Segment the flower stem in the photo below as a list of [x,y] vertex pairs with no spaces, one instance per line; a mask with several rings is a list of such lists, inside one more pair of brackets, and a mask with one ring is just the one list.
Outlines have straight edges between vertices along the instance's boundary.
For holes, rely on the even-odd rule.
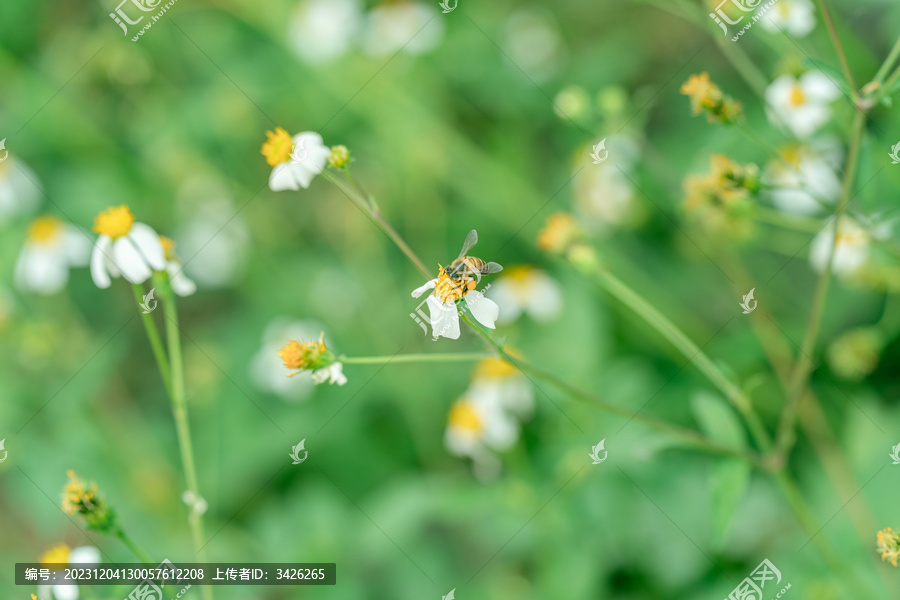
[[482,352],[478,353],[446,353],[424,354],[410,354],[390,356],[352,357],[340,356],[337,360],[345,364],[376,364],[397,363],[420,362],[451,362],[474,361],[493,356],[493,353]]
[[146,564],[154,564],[153,561],[148,554],[127,535],[121,527],[117,527],[115,534],[134,555],[142,562]]
[[[167,391],[171,396],[171,378],[168,360],[163,346],[158,328],[152,314],[145,312],[141,309],[144,326],[161,376],[164,382]],[[139,284],[133,284],[133,289],[136,301],[140,307],[143,303],[143,287]]]
[[787,229],[809,233],[818,233],[822,229],[824,222],[814,219],[785,214],[763,206],[757,206],[755,210],[755,217],[758,221]]
[[854,103],[858,100],[858,87],[855,81],[842,45],[836,31],[833,19],[825,0],[818,0],[818,2],[830,36],[841,65],[844,75],[851,88],[851,92]]
[[810,357],[814,352],[819,332],[828,289],[832,274],[832,265],[836,251],[840,219],[851,198],[866,117],[865,112],[857,111],[854,116],[851,132],[849,155],[843,181],[841,197],[836,207],[833,219],[834,227],[834,236],[825,268],[818,279],[808,320],[800,351],[792,372],[787,395],[787,401],[779,423],[775,446],[775,459],[782,460],[795,442],[794,426],[798,401],[802,397],[814,365]]
[[[189,424],[185,387],[182,352],[175,295],[171,287],[167,273],[154,271],[153,280],[161,295],[166,323],[166,334],[169,352],[171,379],[172,383],[170,396],[183,468],[187,488],[196,498],[200,497]],[[202,515],[191,514],[188,520],[191,528],[193,542],[198,562],[204,562],[204,541]],[[212,600],[212,590],[210,586],[202,586],[204,598]]]
[[873,79],[873,83],[877,84],[879,89],[884,83],[884,81],[894,64],[900,56],[900,37],[898,37],[887,58],[881,66]]

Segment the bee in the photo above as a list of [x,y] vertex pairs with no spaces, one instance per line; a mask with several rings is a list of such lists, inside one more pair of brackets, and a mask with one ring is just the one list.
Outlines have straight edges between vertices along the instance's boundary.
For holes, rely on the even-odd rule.
[[447,302],[455,301],[461,298],[469,291],[474,290],[481,276],[501,271],[503,267],[495,262],[488,262],[473,256],[468,256],[467,253],[478,241],[477,231],[473,229],[467,235],[458,256],[447,268],[441,267],[441,272],[435,287],[435,295]]

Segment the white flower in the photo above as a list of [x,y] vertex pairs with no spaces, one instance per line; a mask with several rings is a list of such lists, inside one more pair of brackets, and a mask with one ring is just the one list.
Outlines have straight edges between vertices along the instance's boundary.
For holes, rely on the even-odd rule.
[[15,284],[21,291],[49,295],[60,291],[67,284],[70,267],[87,265],[90,254],[91,244],[85,232],[52,216],[43,216],[34,220],[29,227],[28,236],[18,257],[15,268]]
[[489,357],[482,360],[477,364],[467,396],[494,403],[506,411],[522,420],[528,419],[533,413],[535,402],[533,384],[516,366],[505,360],[494,357]]
[[[460,334],[458,309],[452,295],[446,295],[444,299],[440,299],[434,294],[430,294],[426,301],[429,308],[433,337],[436,339],[441,336],[457,340]],[[499,307],[492,300],[485,298],[482,292],[471,290],[463,296],[466,305],[475,319],[492,330],[499,315]],[[427,289],[434,289],[437,283],[448,277],[443,270],[438,278],[429,281],[412,292],[412,298],[419,298]]]
[[153,270],[160,271],[165,269],[164,251],[158,235],[151,227],[142,223],[134,222],[134,216],[126,205],[112,207],[101,213],[95,220],[94,231],[100,234],[92,252],[90,265],[92,278],[99,288],[108,288],[111,283],[110,276],[115,277],[123,276],[131,283],[140,284],[150,278]]
[[784,213],[800,215],[811,215],[820,211],[825,204],[832,205],[840,196],[842,184],[837,172],[841,162],[843,153],[839,143],[835,140],[819,140],[807,145],[790,147],[782,152],[785,158],[793,167],[788,166],[784,160],[773,160],[763,175],[762,182],[772,188],[765,193],[770,197],[775,208]]
[[[46,553],[42,558],[41,563],[46,564],[63,564],[73,567],[77,565],[99,565],[102,561],[101,555],[98,549],[92,546],[81,546],[70,550],[66,545],[60,544]],[[79,586],[75,584],[54,584],[52,585],[39,585],[37,597],[41,600],[79,600]],[[58,571],[54,573],[58,579],[64,579],[64,572]]]
[[311,372],[311,376],[316,385],[327,382],[331,384],[337,383],[340,387],[347,383],[347,377],[343,375],[341,362],[334,362],[328,366]]
[[196,292],[196,284],[184,274],[181,260],[174,252],[175,242],[169,238],[160,235],[160,240],[163,246],[166,261],[165,270],[169,277],[171,287],[175,294],[183,297],[191,295]]
[[778,4],[771,10],[767,11],[761,20],[763,28],[771,33],[779,33],[783,31],[794,37],[801,38],[809,34],[815,26],[814,9],[812,0],[779,0]]
[[5,154],[7,150],[0,150],[0,155],[6,155],[6,160],[0,163],[0,224],[4,223],[15,216],[32,214],[38,206],[41,193],[37,183],[37,177],[25,164],[11,156]]
[[[249,251],[250,239],[246,226],[237,214],[238,210],[230,201],[220,198],[215,200],[204,200],[200,204],[185,208],[179,221],[183,224],[175,233],[181,256],[187,260],[184,269],[185,274],[202,288],[211,289],[233,286],[244,272]],[[178,193],[186,199],[195,195],[191,192],[199,192],[205,182],[198,179],[187,184]]]
[[401,50],[412,55],[418,55],[429,51],[437,46],[443,35],[443,23],[435,7],[418,2],[401,1],[394,3],[387,3],[377,6],[371,10],[367,18],[363,40],[363,49],[369,55],[378,57],[393,54]]
[[823,73],[816,71],[809,71],[797,78],[790,75],[784,75],[776,79],[766,90],[766,98],[770,120],[787,126],[798,138],[805,139],[817,130],[830,119],[832,113],[828,104],[841,95],[839,88]]
[[558,69],[562,62],[564,51],[559,32],[559,28],[551,13],[545,9],[522,8],[516,11],[506,21],[501,43],[512,64],[510,68],[516,70],[520,68],[528,74],[529,78],[539,82],[549,79]]
[[323,329],[321,325],[313,321],[294,320],[287,317],[277,317],[270,322],[263,333],[261,347],[249,361],[251,380],[259,390],[276,395],[287,401],[298,401],[306,399],[314,389],[314,383],[308,372],[302,372],[293,377],[286,377],[284,365],[277,352],[273,350],[282,346],[289,339],[316,339]]
[[274,191],[308,189],[313,178],[324,170],[328,157],[331,152],[330,148],[324,145],[321,135],[312,131],[303,132],[292,137],[283,128],[277,127],[275,132],[267,131],[267,140],[263,145],[261,151],[268,163],[273,169],[269,179],[269,188]]
[[470,397],[466,396],[456,402],[449,413],[444,439],[445,448],[454,456],[467,457],[473,459],[476,476],[483,480],[495,478],[500,470],[500,464],[495,452],[501,452],[513,446],[519,438],[520,428],[518,421],[498,404],[483,396]]
[[866,263],[868,259],[871,240],[869,233],[855,221],[848,217],[841,217],[837,229],[837,243],[835,247],[835,227],[833,221],[813,239],[810,251],[810,262],[817,271],[822,272],[826,269],[829,257],[834,246],[834,255],[832,261],[832,271],[836,274],[843,276],[850,276],[856,274]]
[[563,305],[561,291],[556,281],[543,271],[527,266],[515,266],[505,270],[504,275],[491,285],[488,296],[498,304],[501,316],[497,320],[499,324],[512,323],[524,312],[536,321],[547,322],[559,316]]
[[359,0],[305,0],[298,5],[290,23],[289,38],[290,45],[301,59],[308,63],[315,64],[326,62],[343,54],[349,47],[359,26],[361,6]]

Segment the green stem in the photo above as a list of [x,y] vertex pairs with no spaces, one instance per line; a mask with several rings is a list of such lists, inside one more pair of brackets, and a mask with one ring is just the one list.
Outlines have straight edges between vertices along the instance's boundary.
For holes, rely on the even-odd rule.
[[856,84],[845,53],[837,33],[831,13],[825,1],[826,0],[818,0],[819,5],[834,47],[839,59],[845,77],[848,83],[851,87],[852,100],[856,103],[858,99],[858,86]]
[[340,356],[337,360],[345,364],[377,364],[398,363],[421,362],[451,362],[474,361],[493,356],[493,353],[479,352],[481,353],[446,353],[424,354],[410,354],[390,356],[352,357]]
[[894,64],[900,56],[900,37],[898,37],[888,56],[877,72],[872,82],[877,84],[876,88],[880,88],[884,83],[885,78],[890,71]]
[[759,458],[752,454],[733,447],[721,445],[706,438],[695,431],[674,425],[608,402],[584,391],[547,372],[524,361],[520,358],[511,356],[486,332],[465,314],[461,315],[462,320],[484,339],[496,352],[498,357],[508,362],[527,374],[533,375],[565,391],[572,396],[609,412],[638,421],[649,427],[669,434],[691,445],[712,453],[737,456],[757,466],[762,466]]
[[[143,323],[161,376],[167,391],[171,396],[171,378],[168,361],[161,339],[159,331],[155,321],[151,313],[147,313],[142,310]],[[136,301],[139,306],[143,304],[143,287],[139,284],[133,284],[133,289]]]
[[[175,297],[166,272],[154,272],[153,280],[162,297],[170,362],[172,385],[170,396],[185,479],[187,488],[196,498],[200,496],[190,431],[185,386],[182,351],[180,339],[181,334],[178,322],[178,315]],[[188,519],[191,529],[193,542],[198,562],[204,562],[204,541],[202,515],[192,513],[192,507],[188,507],[191,512]],[[201,586],[205,599],[212,600],[212,590],[210,586]]]
[[115,534],[136,557],[142,562],[146,564],[155,564],[148,554],[128,536],[121,527],[117,527]]
[[836,207],[833,219],[834,231],[832,243],[826,266],[818,279],[808,320],[799,355],[794,367],[789,384],[787,402],[780,421],[776,439],[775,450],[777,459],[783,459],[795,442],[794,425],[797,409],[797,403],[802,396],[813,368],[813,363],[810,357],[814,353],[819,332],[828,289],[832,275],[832,264],[836,250],[842,215],[850,201],[856,172],[866,117],[863,111],[856,111],[851,130],[850,147],[842,187],[841,197]]
[[820,220],[807,218],[784,214],[772,209],[762,206],[755,207],[755,218],[759,221],[772,225],[784,228],[807,233],[818,233],[822,228],[824,223]]

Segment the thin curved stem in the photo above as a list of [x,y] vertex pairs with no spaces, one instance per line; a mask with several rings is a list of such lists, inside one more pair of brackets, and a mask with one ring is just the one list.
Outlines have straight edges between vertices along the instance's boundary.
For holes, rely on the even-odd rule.
[[827,5],[825,0],[818,0],[819,5],[834,47],[843,71],[845,77],[852,90],[852,98],[855,104],[858,99],[858,87],[853,76],[851,69],[842,45],[838,36],[830,10]]
[[424,362],[456,362],[475,361],[494,356],[493,353],[482,352],[478,353],[446,353],[424,354],[410,354],[390,356],[351,357],[341,356],[337,360],[345,364],[376,364],[399,363]]
[[136,543],[129,537],[121,527],[117,527],[115,534],[132,553],[142,562],[146,564],[154,564],[154,562],[146,552]]

